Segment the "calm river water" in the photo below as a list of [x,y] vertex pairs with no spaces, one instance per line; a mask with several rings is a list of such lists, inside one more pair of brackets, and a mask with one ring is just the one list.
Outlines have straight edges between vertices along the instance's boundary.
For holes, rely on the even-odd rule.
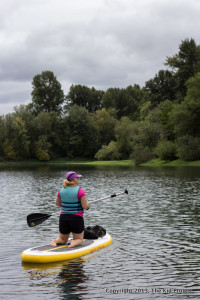
[[0,253],[0,299],[28,300],[41,299],[133,299],[199,299],[200,293],[200,167],[159,168],[87,168],[80,167],[73,168],[82,174],[81,187],[85,189],[89,200],[93,200],[110,195],[114,192],[121,192],[127,187],[129,194],[92,204],[89,211],[85,213],[85,226],[98,224],[104,226],[113,238],[113,243],[106,248],[87,256],[66,262],[45,265],[23,264],[20,255],[24,249],[48,243],[58,234],[58,215],[53,216],[44,223],[33,228],[27,227],[26,216],[31,213],[36,212],[50,213],[58,211],[54,203],[57,192],[62,185],[64,174],[72,168],[60,167],[37,167],[20,169],[0,169],[0,179],[1,191],[0,208],[1,212],[0,223],[1,242]]

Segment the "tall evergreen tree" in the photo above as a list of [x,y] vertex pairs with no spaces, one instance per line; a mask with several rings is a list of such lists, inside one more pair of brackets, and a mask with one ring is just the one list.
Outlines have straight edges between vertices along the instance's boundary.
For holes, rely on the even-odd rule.
[[158,105],[160,103],[165,101],[166,100],[175,100],[176,96],[176,88],[177,84],[176,83],[176,79],[173,73],[167,70],[160,70],[155,76],[154,78],[147,81],[145,85],[146,90],[148,91],[149,95],[148,95],[151,102],[154,107]]
[[167,57],[165,64],[167,66],[171,67],[175,74],[178,85],[177,86],[177,95],[179,92],[182,101],[185,95],[186,95],[186,91],[187,89],[185,84],[187,80],[191,77],[193,77],[196,73],[200,71],[200,47],[196,45],[196,43],[192,37],[189,41],[189,39],[184,39],[179,46],[179,52],[171,57]]

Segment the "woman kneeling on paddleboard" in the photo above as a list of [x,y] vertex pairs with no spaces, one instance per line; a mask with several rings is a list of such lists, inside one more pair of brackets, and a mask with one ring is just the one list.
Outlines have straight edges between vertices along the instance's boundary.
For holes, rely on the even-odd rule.
[[83,176],[78,174],[75,172],[71,171],[66,174],[63,186],[63,188],[58,192],[56,200],[56,205],[62,208],[59,220],[59,236],[57,239],[53,239],[50,246],[56,246],[59,244],[63,244],[67,243],[71,231],[72,232],[73,238],[68,248],[71,248],[82,244],[84,233],[84,227],[83,210],[89,208],[89,203],[86,197],[85,192],[82,188],[78,186],[79,178]]

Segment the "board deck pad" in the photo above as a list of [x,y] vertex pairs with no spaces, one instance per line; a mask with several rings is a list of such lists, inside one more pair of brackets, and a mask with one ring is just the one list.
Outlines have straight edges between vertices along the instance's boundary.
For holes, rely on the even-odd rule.
[[[49,244],[47,245],[40,246],[38,247],[32,248],[32,250],[41,251],[49,251],[58,252],[62,252],[73,251],[71,250],[73,249],[68,247],[70,245],[66,244],[64,245],[60,244],[55,247],[53,247]],[[84,240],[82,244],[82,245],[74,247],[73,248],[74,249],[80,249],[90,245],[95,242],[93,241],[95,240]]]

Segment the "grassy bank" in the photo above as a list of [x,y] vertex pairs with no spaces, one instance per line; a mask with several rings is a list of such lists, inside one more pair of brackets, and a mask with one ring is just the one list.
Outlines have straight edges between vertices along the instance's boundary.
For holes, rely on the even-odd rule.
[[48,165],[77,165],[96,166],[134,166],[135,164],[133,160],[129,160],[109,161],[96,161],[92,160],[76,159],[72,160],[62,159],[55,159],[57,160],[53,160],[44,162],[36,160],[28,160],[13,162],[9,161],[0,162],[0,166],[22,166],[20,167],[27,166]]
[[171,167],[170,166],[174,167],[179,166],[200,166],[200,161],[195,161],[187,162],[182,160],[166,161],[162,161],[158,159],[153,159],[145,163],[141,164],[141,166],[152,167],[163,166],[167,166]]
[[[62,159],[58,159],[45,162],[43,162],[36,160],[27,160],[14,162],[10,162],[4,161],[5,162],[0,162],[0,166],[2,167],[11,166],[23,167],[24,166],[29,167],[27,166],[54,165],[72,165],[70,166],[76,165],[97,166],[118,166],[131,167],[135,166],[135,162],[132,160],[107,161],[99,161],[89,160],[79,159],[69,160],[64,158]],[[169,166],[167,167],[173,166],[171,167],[184,166],[200,166],[200,161],[187,162],[185,161],[180,160],[170,161],[162,161],[158,159],[154,159],[140,165],[141,166],[150,167]]]

